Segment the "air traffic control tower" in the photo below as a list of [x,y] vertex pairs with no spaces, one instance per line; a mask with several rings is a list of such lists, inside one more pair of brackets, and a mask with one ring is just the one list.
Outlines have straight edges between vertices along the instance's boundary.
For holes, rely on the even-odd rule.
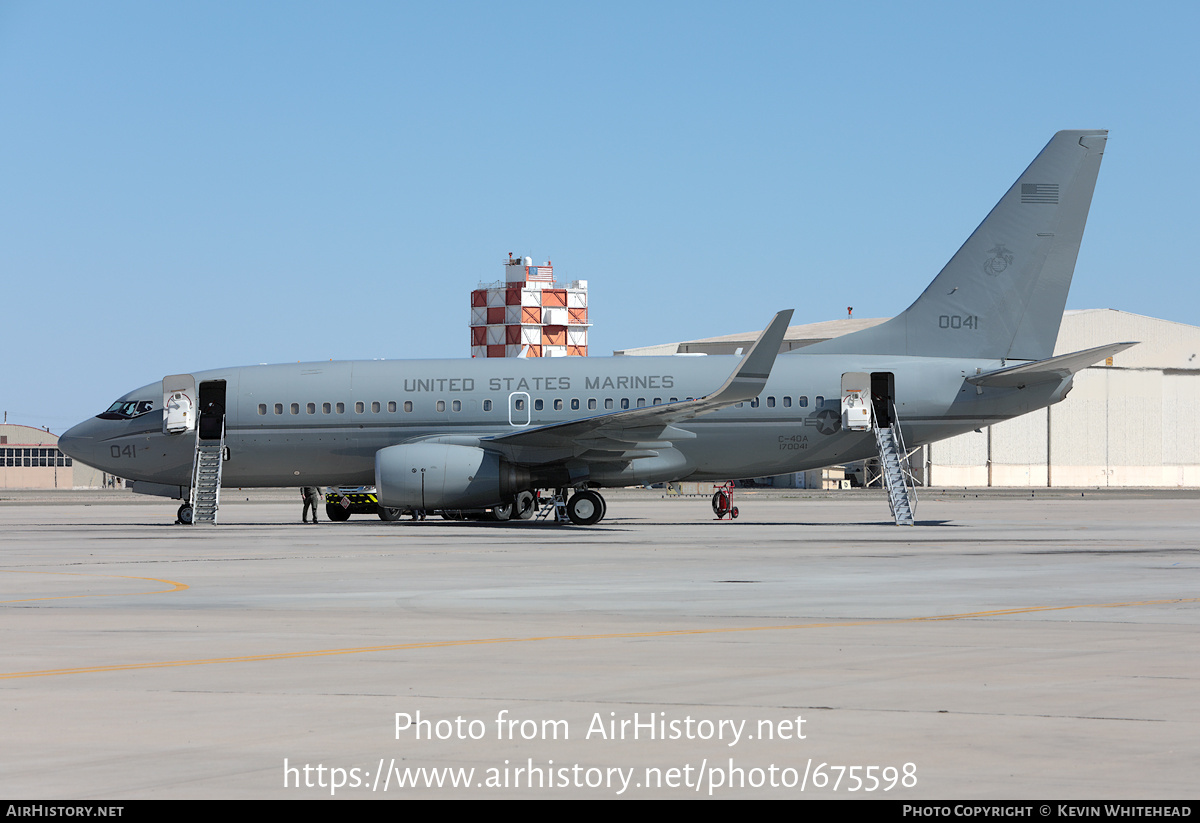
[[471,293],[471,357],[519,357],[525,350],[527,357],[587,356],[588,312],[587,280],[575,280],[563,287],[555,284],[552,262],[534,266],[531,257],[514,258],[511,253],[504,263],[505,276],[503,280],[487,284],[482,283]]

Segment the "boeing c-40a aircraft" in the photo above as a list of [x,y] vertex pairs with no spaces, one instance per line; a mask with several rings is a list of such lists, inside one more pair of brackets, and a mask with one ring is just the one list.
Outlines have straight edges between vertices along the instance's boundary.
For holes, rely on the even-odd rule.
[[375,485],[385,520],[407,511],[490,508],[499,520],[528,509],[535,489],[555,488],[571,522],[586,526],[602,520],[607,508],[596,488],[685,480],[702,481],[776,475],[873,457],[879,448],[871,430],[902,426],[910,446],[929,443],[1056,403],[1069,393],[1074,373],[1132,344],[1120,343],[1056,357],[1052,355],[1108,132],[1087,130],[1058,132],[909,309],[883,324],[778,356],[791,311],[779,312],[744,356],[485,359],[334,362],[249,366],[175,375],[127,393],[103,413],[68,430],[58,447],[77,460],[134,481],[133,490],[182,499],[181,523],[207,505],[214,517],[220,484],[244,487]]

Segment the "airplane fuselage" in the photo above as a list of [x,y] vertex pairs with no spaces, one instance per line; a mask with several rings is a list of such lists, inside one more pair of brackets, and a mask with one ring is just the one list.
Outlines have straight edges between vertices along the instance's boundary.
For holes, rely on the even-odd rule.
[[[395,444],[432,439],[491,447],[488,439],[528,428],[696,398],[712,391],[738,362],[736,357],[672,357],[556,358],[484,360],[360,361],[249,366],[197,372],[195,382],[224,381],[227,396],[225,486],[368,485],[375,481],[375,453]],[[674,425],[694,437],[675,438],[671,447],[683,457],[662,477],[591,479],[598,486],[667,480],[712,480],[775,475],[873,457],[876,448],[870,431],[843,431],[841,424],[841,379],[844,372],[890,373],[894,378],[896,411],[908,445],[923,444],[1006,419],[1058,401],[1064,395],[1070,380],[1021,388],[979,390],[964,378],[1000,367],[1002,361],[927,357],[806,355],[801,352],[780,356],[759,398]],[[127,420],[89,419],[63,436],[62,447],[84,462],[124,478],[166,485],[189,485],[195,437],[163,434],[160,382],[126,394],[121,400],[152,400],[155,411]]]

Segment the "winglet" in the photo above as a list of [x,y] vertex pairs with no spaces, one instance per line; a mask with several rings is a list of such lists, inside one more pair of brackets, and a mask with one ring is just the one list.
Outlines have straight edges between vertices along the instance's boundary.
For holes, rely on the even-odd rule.
[[789,309],[777,313],[723,385],[714,393],[703,399],[706,403],[725,405],[751,400],[761,393],[766,384],[794,311]]

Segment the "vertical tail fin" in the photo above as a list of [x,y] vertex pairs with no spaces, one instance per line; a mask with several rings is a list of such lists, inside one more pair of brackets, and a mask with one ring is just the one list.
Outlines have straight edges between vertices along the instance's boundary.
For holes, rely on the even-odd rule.
[[1059,131],[1028,167],[917,300],[905,312],[880,325],[805,348],[805,352],[926,355],[1039,360],[1052,356],[1107,136],[1107,130]]

